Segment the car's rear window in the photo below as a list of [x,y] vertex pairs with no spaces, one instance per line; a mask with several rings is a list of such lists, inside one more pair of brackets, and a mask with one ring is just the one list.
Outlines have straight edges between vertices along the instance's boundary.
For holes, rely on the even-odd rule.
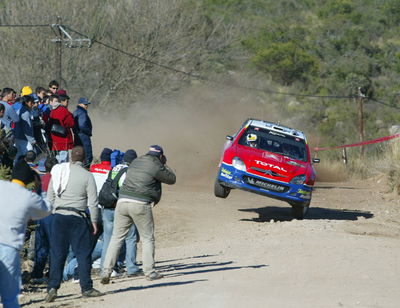
[[303,139],[296,137],[277,132],[262,128],[251,126],[249,126],[246,130],[241,136],[238,143],[242,145],[286,156],[290,158],[303,161],[307,161],[307,151],[305,143]]

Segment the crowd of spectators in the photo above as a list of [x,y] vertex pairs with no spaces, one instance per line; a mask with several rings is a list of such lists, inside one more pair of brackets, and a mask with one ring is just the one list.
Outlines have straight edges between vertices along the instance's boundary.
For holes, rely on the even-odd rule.
[[[74,114],[68,110],[69,98],[66,91],[59,88],[57,81],[52,80],[47,90],[39,86],[34,93],[28,85],[21,89],[19,97],[12,88],[4,88],[1,93],[0,112],[1,130],[0,165],[11,171],[11,183],[0,179],[0,192],[4,198],[0,199],[0,209],[4,215],[0,219],[0,298],[4,308],[19,307],[17,296],[21,287],[20,254],[25,259],[30,257],[34,265],[26,281],[35,284],[47,284],[46,302],[53,302],[63,281],[71,279],[80,284],[83,297],[96,297],[104,294],[93,288],[92,267],[97,266],[102,285],[109,283],[110,279],[124,274],[128,277],[145,276],[149,281],[164,277],[154,268],[154,227],[152,208],[161,199],[161,183],[175,184],[175,174],[167,165],[163,149],[157,145],[151,146],[146,154],[138,158],[135,150],[129,149],[123,152],[105,147],[100,154],[100,163],[92,163],[93,158],[91,141],[92,125],[87,110],[90,103],[86,98],[80,98]],[[115,200],[107,204],[99,202],[98,196],[107,184],[115,188]],[[142,255],[143,269],[136,263],[136,247],[140,238],[143,244]],[[27,225],[33,226],[32,233],[27,232]],[[19,253],[27,250],[32,253]],[[122,195],[118,198],[119,189]]]
[[29,151],[33,151],[38,155],[51,155],[57,158],[59,163],[68,161],[68,151],[77,145],[83,146],[86,154],[84,163],[87,168],[93,160],[91,140],[92,132],[92,124],[87,112],[90,101],[84,97],[79,99],[76,110],[72,113],[68,110],[70,98],[65,89],[59,89],[58,81],[52,80],[47,89],[40,86],[33,91],[31,87],[25,85],[18,94],[14,89],[6,87],[2,89],[0,96],[0,113],[1,129],[0,164],[10,168]]

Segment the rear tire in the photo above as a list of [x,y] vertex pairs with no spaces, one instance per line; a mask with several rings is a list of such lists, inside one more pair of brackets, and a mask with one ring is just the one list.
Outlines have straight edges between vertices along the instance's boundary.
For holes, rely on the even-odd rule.
[[305,216],[309,208],[311,199],[310,201],[306,201],[302,204],[291,204],[292,208],[292,216],[297,219],[301,220],[304,219]]
[[218,180],[216,180],[214,186],[214,193],[216,197],[223,198],[227,198],[227,197],[229,194],[231,189],[220,184]]

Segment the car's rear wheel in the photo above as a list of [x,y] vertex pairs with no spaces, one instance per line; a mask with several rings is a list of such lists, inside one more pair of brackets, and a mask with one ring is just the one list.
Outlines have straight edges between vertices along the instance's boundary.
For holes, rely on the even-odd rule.
[[223,198],[227,198],[230,192],[230,188],[224,186],[220,184],[218,180],[216,180],[214,186],[214,193],[216,197]]
[[304,219],[305,216],[308,211],[310,204],[311,200],[307,200],[309,201],[306,201],[301,204],[291,204],[292,208],[292,216],[297,219]]

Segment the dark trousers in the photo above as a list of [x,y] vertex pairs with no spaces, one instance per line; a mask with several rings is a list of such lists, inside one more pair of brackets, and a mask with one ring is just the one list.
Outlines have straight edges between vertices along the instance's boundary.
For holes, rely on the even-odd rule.
[[85,161],[84,165],[89,167],[93,159],[92,146],[91,141],[91,137],[88,136],[88,135],[81,133],[78,134],[75,134],[75,137],[74,142],[75,146],[80,145],[78,146],[83,146],[83,147],[85,151]]
[[94,286],[91,277],[91,253],[93,246],[93,239],[91,227],[89,220],[76,216],[68,215],[55,214],[52,223],[52,230],[50,248],[50,255],[51,259],[50,268],[50,275],[48,287],[48,291],[52,288],[59,289],[62,280],[64,265],[71,245],[73,252],[77,259],[78,265],[78,271],[81,289],[82,292],[89,290]]
[[31,276],[33,278],[42,278],[44,269],[45,269],[46,263],[50,253],[50,241],[51,227],[53,215],[51,215],[38,221],[38,225],[35,230],[35,248],[34,265],[33,270]]

